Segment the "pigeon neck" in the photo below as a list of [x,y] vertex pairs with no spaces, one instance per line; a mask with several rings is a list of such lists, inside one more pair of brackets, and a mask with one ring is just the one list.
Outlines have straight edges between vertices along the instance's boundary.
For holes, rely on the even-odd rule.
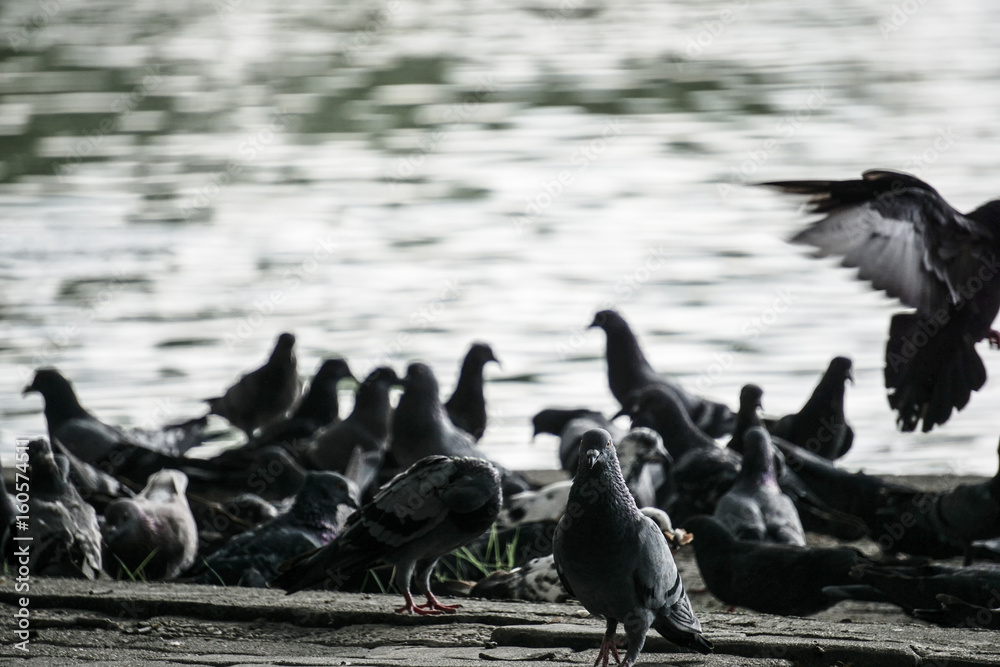
[[86,418],[93,418],[90,414],[79,402],[72,387],[67,382],[65,387],[54,387],[42,394],[45,401],[44,414],[51,430],[56,428],[63,423],[71,419]]
[[[579,511],[593,515],[602,514],[610,516],[612,525],[619,525],[626,515],[638,515],[638,509],[619,468],[609,463],[605,463],[595,470],[587,467],[583,460],[577,475],[580,483],[574,483],[570,490],[566,513],[575,518],[573,511]],[[593,522],[595,526],[603,525],[603,522]],[[574,506],[581,510],[571,510]],[[592,524],[588,520],[588,527]]]
[[315,380],[292,417],[294,419],[312,420],[324,424],[334,421],[339,417],[339,401],[336,386],[336,381]]
[[404,428],[415,435],[426,435],[439,429],[442,422],[448,419],[438,397],[437,386],[425,388],[408,388],[401,397],[394,418],[394,426],[398,428]]
[[843,409],[845,378],[837,377],[827,372],[818,384],[802,409],[799,414],[809,415],[822,411]]
[[463,364],[456,387],[449,401],[450,404],[459,403],[472,404],[478,406],[485,406],[484,389],[483,364],[467,356]]
[[374,382],[369,384],[362,384],[358,391],[356,403],[352,412],[351,417],[359,421],[374,435],[384,439],[388,434],[388,423],[391,406],[389,398],[390,384],[383,382]]
[[[634,334],[627,326],[616,326],[607,331],[606,355],[609,368],[609,374],[615,376],[612,382],[620,387],[620,391],[627,391],[647,384],[650,377],[655,376],[655,372],[644,355]],[[626,398],[622,395],[619,400]]]
[[745,447],[743,463],[739,476],[741,480],[763,485],[777,485],[773,456],[769,445],[765,442],[755,442]]
[[743,455],[744,447],[744,443],[743,436],[747,429],[757,426],[762,426],[759,413],[756,406],[745,406],[741,403],[740,408],[737,414],[736,422],[732,437],[728,445],[729,448],[734,450]]

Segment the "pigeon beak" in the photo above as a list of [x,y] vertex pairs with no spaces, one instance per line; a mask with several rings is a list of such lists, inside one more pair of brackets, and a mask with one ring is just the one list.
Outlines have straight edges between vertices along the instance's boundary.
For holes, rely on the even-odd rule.
[[853,385],[855,384],[855,380],[853,372],[853,370],[852,370],[848,372],[847,377],[846,379]]
[[23,387],[21,394],[25,396],[30,393],[38,390],[34,385],[34,382]]
[[586,458],[590,469],[593,469],[600,457],[600,452],[597,450],[588,450],[586,453]]
[[649,461],[655,463],[661,463],[667,465],[672,465],[673,459],[669,452],[665,447],[661,446],[652,452]]

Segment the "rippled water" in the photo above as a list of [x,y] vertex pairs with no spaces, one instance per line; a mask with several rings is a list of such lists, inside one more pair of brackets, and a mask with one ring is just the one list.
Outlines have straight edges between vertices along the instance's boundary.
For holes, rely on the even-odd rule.
[[[0,21],[0,365],[0,454],[11,455],[14,437],[44,432],[39,398],[18,395],[36,365],[55,365],[73,380],[84,404],[107,422],[137,424],[201,414],[200,402],[264,359],[280,330],[297,333],[302,374],[311,374],[325,355],[343,354],[358,375],[388,359],[402,372],[408,360],[427,360],[450,392],[462,353],[473,339],[490,341],[504,365],[487,369],[492,422],[483,443],[490,454],[513,467],[554,467],[557,461],[551,440],[530,441],[529,415],[550,404],[615,410],[604,376],[603,335],[583,329],[597,309],[613,304],[632,322],[655,365],[692,387],[735,404],[742,383],[762,384],[768,412],[797,410],[832,355],[855,359],[857,385],[849,388],[848,412],[858,434],[847,464],[878,472],[993,472],[1000,387],[994,380],[938,433],[897,434],[881,385],[882,346],[895,303],[876,294],[830,262],[817,262],[783,241],[802,221],[793,203],[743,185],[750,180],[852,176],[871,166],[905,169],[926,178],[963,211],[998,193],[999,5],[971,0],[949,3],[628,2],[557,0],[501,6],[491,2],[351,2],[220,0],[166,7],[157,2],[8,2]],[[1000,356],[980,346],[990,373],[1000,372]]]

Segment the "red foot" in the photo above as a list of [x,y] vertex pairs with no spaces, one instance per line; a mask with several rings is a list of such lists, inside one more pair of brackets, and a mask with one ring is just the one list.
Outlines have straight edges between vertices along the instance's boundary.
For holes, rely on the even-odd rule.
[[613,653],[616,665],[621,664],[621,659],[618,653],[614,637],[609,638],[605,637],[601,645],[594,667],[603,662],[603,667],[608,667],[610,658]]
[[427,600],[426,604],[416,606],[423,611],[426,614],[447,613],[454,613],[462,605],[447,605],[440,602],[431,592],[426,593]]
[[990,348],[1000,349],[1000,332],[991,329],[987,335],[987,339],[989,343]]
[[420,615],[434,615],[442,613],[446,609],[438,609],[433,607],[430,603],[423,605],[416,605],[413,600],[409,592],[404,592],[405,605],[396,609],[396,613],[414,613]]

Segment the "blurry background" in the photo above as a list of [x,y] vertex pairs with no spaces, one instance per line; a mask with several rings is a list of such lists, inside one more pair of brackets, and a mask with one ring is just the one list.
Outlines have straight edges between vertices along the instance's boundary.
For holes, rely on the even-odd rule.
[[[605,2],[595,0],[449,1],[204,0],[172,3],[113,0],[27,0],[4,4],[0,21],[0,332],[0,455],[9,460],[15,437],[45,432],[39,396],[19,396],[36,366],[55,365],[73,381],[84,405],[106,422],[149,425],[203,413],[201,402],[265,360],[281,330],[297,334],[300,372],[310,376],[324,356],[343,354],[359,377],[386,360],[402,372],[410,359],[430,362],[448,394],[470,341],[490,342],[505,365],[487,367],[490,424],[482,446],[512,468],[557,466],[553,441],[530,442],[529,417],[548,405],[618,408],[606,385],[603,333],[584,329],[598,308],[618,307],[636,330],[652,362],[690,387],[735,406],[742,383],[762,384],[768,413],[797,411],[834,354],[854,358],[857,384],[848,388],[848,415],[858,435],[845,464],[878,472],[974,472],[991,475],[995,468],[1000,384],[994,376],[964,411],[932,435],[897,434],[882,384],[883,345],[894,304],[828,261],[815,261],[782,240],[805,221],[793,202],[743,184],[766,179],[853,177],[870,166],[903,169],[927,179],[961,211],[997,195],[1000,92],[1000,5],[985,0],[942,3],[853,1]],[[990,374],[1000,373],[1000,354],[979,346]]]

